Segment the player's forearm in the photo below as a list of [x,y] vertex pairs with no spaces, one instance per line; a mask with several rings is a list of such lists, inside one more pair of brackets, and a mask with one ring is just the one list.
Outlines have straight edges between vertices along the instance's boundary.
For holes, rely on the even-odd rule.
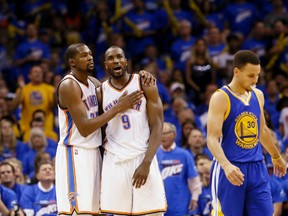
[[265,127],[261,132],[260,137],[260,141],[263,146],[271,156],[274,159],[276,159],[280,157],[280,154],[276,146],[275,139],[274,140],[270,133],[269,128],[265,126]]
[[114,108],[113,106],[113,108],[99,116],[95,118],[91,119],[86,119],[86,123],[84,122],[85,120],[80,124],[79,125],[81,126],[76,125],[79,131],[82,136],[86,137],[97,130],[98,129],[105,125],[106,123],[116,116],[119,112],[119,111],[116,107]]
[[143,162],[146,162],[151,163],[158,149],[161,142],[163,127],[163,121],[161,121],[159,120],[160,123],[156,125],[154,125],[151,129],[151,133],[148,144],[148,148],[146,152],[145,156],[143,160]]
[[208,136],[207,140],[207,144],[208,148],[217,161],[218,161],[222,168],[226,166],[228,164],[230,164],[230,162],[225,155],[225,154],[221,146],[216,138],[211,138]]

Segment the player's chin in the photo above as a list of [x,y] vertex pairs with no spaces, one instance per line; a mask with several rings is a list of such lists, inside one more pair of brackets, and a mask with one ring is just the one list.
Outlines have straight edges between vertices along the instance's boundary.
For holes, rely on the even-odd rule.
[[93,74],[94,72],[94,67],[90,68],[92,67],[88,67],[87,70],[89,74]]
[[252,91],[253,87],[252,86],[248,86],[246,89],[246,91]]

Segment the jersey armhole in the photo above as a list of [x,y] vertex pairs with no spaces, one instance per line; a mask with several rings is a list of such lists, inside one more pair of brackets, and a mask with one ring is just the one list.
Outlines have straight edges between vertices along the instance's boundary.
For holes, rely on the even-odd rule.
[[231,104],[230,99],[227,93],[221,89],[219,89],[216,91],[222,92],[224,95],[227,101],[227,109],[224,115],[224,120],[226,120],[230,112],[231,108]]

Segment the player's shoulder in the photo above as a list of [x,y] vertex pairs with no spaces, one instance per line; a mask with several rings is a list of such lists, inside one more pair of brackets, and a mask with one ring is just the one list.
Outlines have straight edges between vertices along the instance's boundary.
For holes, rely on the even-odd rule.
[[263,96],[263,92],[259,89],[257,88],[253,88],[253,90],[257,96],[261,96],[262,97]]
[[215,91],[212,95],[210,100],[221,103],[227,100],[227,94],[224,90],[220,89],[219,89]]
[[68,76],[70,77],[65,77],[60,81],[59,86],[59,87],[62,86],[60,87],[64,86],[68,86],[76,84],[78,84],[76,79],[73,79],[75,78]]
[[88,76],[88,79],[92,82],[93,82],[96,87],[98,87],[102,84],[101,83],[99,80],[92,76]]

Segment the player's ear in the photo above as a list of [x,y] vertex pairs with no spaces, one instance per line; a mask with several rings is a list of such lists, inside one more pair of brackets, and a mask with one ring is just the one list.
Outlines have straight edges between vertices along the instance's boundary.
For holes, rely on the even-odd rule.
[[70,57],[68,61],[70,66],[74,67],[75,65],[75,60],[71,58]]
[[234,69],[234,74],[237,75],[238,75],[240,71],[236,66]]

